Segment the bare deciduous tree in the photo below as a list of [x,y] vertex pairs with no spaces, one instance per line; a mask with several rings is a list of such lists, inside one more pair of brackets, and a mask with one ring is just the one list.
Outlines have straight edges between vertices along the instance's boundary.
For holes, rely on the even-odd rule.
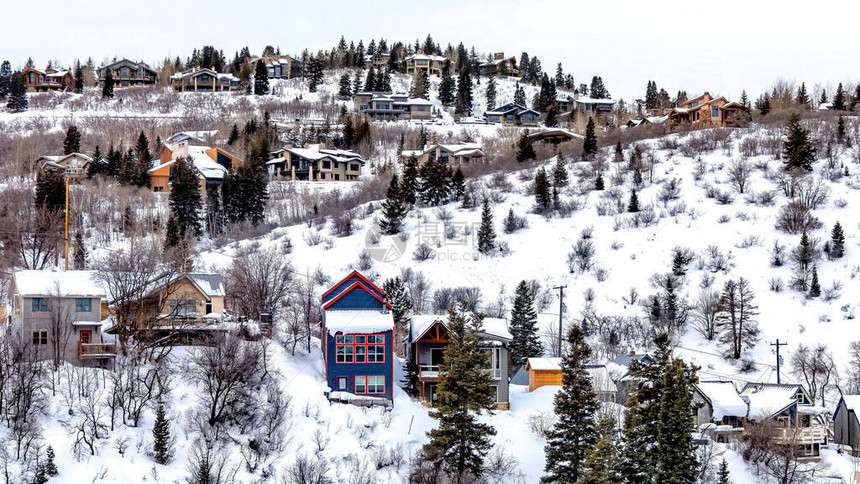
[[745,193],[746,188],[753,170],[753,167],[751,163],[743,159],[735,159],[729,166],[727,172],[732,187],[741,194]]
[[709,341],[713,341],[716,336],[716,331],[717,315],[719,310],[720,296],[719,292],[713,289],[705,289],[700,292],[698,297],[693,301],[693,314],[694,326],[697,331]]
[[721,296],[716,321],[716,326],[720,335],[720,340],[726,347],[726,353],[730,358],[739,359],[744,348],[748,348],[754,345],[758,337],[758,328],[754,318],[757,313],[757,307],[754,301],[754,294],[749,285],[749,281],[741,277],[738,281],[730,280],[725,283]]
[[831,383],[837,379],[836,368],[832,355],[823,344],[811,348],[801,344],[792,356],[791,361],[793,371],[796,376],[803,379],[809,392],[813,399],[819,398],[822,406],[826,405],[826,394]]
[[261,249],[252,247],[239,253],[234,259],[233,263],[226,275],[226,282],[229,306],[238,314],[253,319],[257,319],[261,313],[270,313],[274,316],[284,305],[296,282],[294,278],[294,270],[290,262],[274,249]]

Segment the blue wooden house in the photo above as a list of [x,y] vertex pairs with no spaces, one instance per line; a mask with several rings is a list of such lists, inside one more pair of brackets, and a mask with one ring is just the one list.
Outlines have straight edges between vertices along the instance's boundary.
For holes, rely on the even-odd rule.
[[788,446],[797,460],[816,460],[820,458],[820,449],[827,446],[828,440],[827,432],[829,415],[824,407],[816,407],[812,398],[800,384],[747,383],[740,393],[740,397],[747,402],[748,408],[747,423],[753,425],[768,424],[771,438],[774,444]]
[[390,404],[393,399],[393,371],[394,365],[393,340],[394,320],[384,292],[359,273],[354,271],[323,294],[322,299],[322,346],[325,362],[327,383],[331,400],[368,404]]

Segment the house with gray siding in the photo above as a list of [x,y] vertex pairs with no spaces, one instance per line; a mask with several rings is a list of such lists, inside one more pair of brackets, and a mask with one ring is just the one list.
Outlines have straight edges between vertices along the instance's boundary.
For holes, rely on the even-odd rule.
[[[452,342],[449,334],[447,315],[414,315],[410,322],[410,331],[407,357],[413,359],[419,369],[419,398],[432,406],[436,400],[436,386],[439,381],[440,371],[444,370],[444,360],[443,355],[445,347]],[[497,408],[505,410],[510,408],[508,377],[508,347],[512,339],[506,320],[497,318],[484,318],[481,333],[482,349],[488,353],[488,366],[485,370],[490,374]]]
[[102,321],[107,318],[106,292],[102,283],[97,279],[94,271],[71,271],[61,272],[22,270],[14,272],[9,289],[9,299],[12,303],[12,309],[9,315],[9,328],[18,344],[32,347],[41,359],[50,359],[57,355],[59,359],[78,366],[111,367],[116,354],[116,346],[111,337],[102,334]]
[[834,429],[833,440],[835,444],[849,446],[851,449],[851,455],[856,457],[860,456],[860,420],[858,420],[857,412],[860,407],[860,395],[849,395],[843,394],[839,401],[833,416],[833,425]]

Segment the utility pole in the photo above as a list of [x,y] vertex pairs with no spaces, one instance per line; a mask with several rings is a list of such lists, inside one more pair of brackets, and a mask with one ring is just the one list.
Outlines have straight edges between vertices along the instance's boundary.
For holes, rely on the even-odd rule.
[[69,263],[68,258],[69,260],[69,178],[65,176],[65,225],[64,248],[64,270],[68,272]]
[[775,343],[771,343],[770,345],[775,347],[776,351],[776,362],[777,380],[777,384],[781,384],[780,373],[780,346],[787,346],[786,342],[781,343],[777,338]]
[[560,301],[559,316],[558,339],[557,350],[557,356],[562,357],[563,326],[563,315],[564,307],[563,298],[564,290],[568,285],[560,285],[553,288],[559,290],[559,297]]

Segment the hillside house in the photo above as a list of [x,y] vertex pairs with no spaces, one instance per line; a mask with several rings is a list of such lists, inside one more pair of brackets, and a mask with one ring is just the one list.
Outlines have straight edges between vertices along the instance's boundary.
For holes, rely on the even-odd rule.
[[648,354],[632,354],[630,355],[619,355],[606,365],[610,375],[617,388],[617,395],[616,402],[623,405],[626,404],[630,392],[634,391],[637,379],[629,374],[629,367],[633,361],[637,361],[643,364],[649,364],[653,362],[653,358]]
[[[407,357],[413,360],[419,367],[419,398],[432,406],[436,400],[436,387],[439,381],[440,372],[444,367],[444,350],[451,341],[447,325],[448,315],[416,315],[411,318],[408,352]],[[487,362],[489,367],[485,369],[490,376],[495,401],[498,409],[506,410],[510,408],[508,376],[508,346],[512,338],[504,319],[492,318],[484,318],[481,333],[482,347],[488,354]]]
[[112,71],[111,72],[115,87],[126,87],[133,86],[154,85],[157,81],[157,72],[146,64],[142,62],[135,62],[124,58],[102,67],[97,68],[99,84],[103,85],[108,70]]
[[315,145],[304,148],[287,146],[270,154],[277,156],[266,163],[270,178],[281,180],[325,181],[355,181],[359,180],[362,168],[367,162],[357,153],[348,150],[332,149],[326,149],[324,145]]
[[165,140],[159,150],[159,164],[149,170],[150,178],[150,187],[155,192],[169,192],[175,161],[180,158],[190,159],[198,173],[201,189],[205,194],[205,189],[210,186],[220,186],[226,174],[232,172],[241,161],[235,156],[219,148],[190,144],[196,137],[179,133]]
[[557,128],[551,129],[535,130],[529,132],[528,137],[533,143],[538,141],[555,145],[575,139],[585,139],[582,135],[577,134],[565,129]]
[[227,73],[219,73],[211,69],[204,68],[202,69],[193,69],[172,75],[169,79],[170,86],[176,91],[181,92],[225,92],[234,91],[239,88],[239,79],[231,74]]
[[391,55],[387,52],[376,51],[374,54],[369,54],[364,56],[365,69],[369,69],[373,68],[374,70],[385,69],[388,67],[389,60]]
[[404,160],[414,157],[420,166],[430,161],[434,161],[440,159],[447,164],[458,166],[462,164],[466,165],[479,162],[483,162],[485,155],[480,144],[476,143],[464,143],[438,144],[427,144],[423,150],[404,150],[401,154],[401,159]]
[[730,439],[736,439],[742,434],[744,421],[747,416],[748,407],[746,402],[738,393],[733,383],[728,381],[701,381],[694,385],[693,403],[694,411],[694,424],[717,442],[726,442]]
[[678,107],[672,109],[667,113],[670,129],[675,129],[683,127],[694,129],[714,127],[729,127],[744,125],[742,113],[747,113],[747,109],[738,103],[729,101],[723,96],[714,98],[707,91],[702,95],[679,104]]
[[485,63],[479,65],[479,69],[480,75],[488,77],[491,76],[499,76],[503,77],[518,73],[517,61],[516,58],[512,56],[508,57],[505,56],[504,52],[493,53],[493,59]]
[[573,99],[571,106],[575,111],[586,116],[598,116],[611,114],[615,105],[615,101],[608,99],[595,99],[581,96]]
[[538,127],[541,116],[539,112],[514,103],[509,103],[485,112],[484,117],[487,122],[501,124],[505,126],[515,126]]
[[60,70],[53,68],[47,68],[44,72],[33,68],[26,68],[21,71],[25,85],[25,91],[30,92],[61,91],[73,90],[74,84],[74,78],[71,72],[67,70]]
[[820,449],[828,443],[826,412],[823,408],[814,406],[813,400],[800,384],[747,383],[740,393],[741,398],[748,402],[747,425],[749,431],[749,426],[766,425],[766,429],[775,444],[789,446],[794,456],[800,460],[817,460],[820,456]]
[[433,116],[433,103],[421,98],[411,98],[405,93],[359,92],[353,95],[354,107],[356,111],[366,115],[375,120],[396,120],[400,119],[415,120],[430,120]]
[[288,79],[300,76],[302,72],[301,67],[301,62],[288,55],[272,55],[274,56],[252,57],[250,61],[252,68],[252,72],[254,72],[254,67],[259,60],[263,60],[264,64],[266,65],[269,79]]
[[20,270],[13,273],[7,296],[12,303],[8,329],[19,344],[31,345],[41,359],[51,359],[56,352],[60,359],[78,366],[95,366],[107,368],[111,367],[116,354],[116,346],[111,337],[102,334],[102,323],[108,316],[105,288],[97,278],[94,271],[74,271],[58,272],[27,270]]
[[425,71],[428,75],[441,75],[444,64],[446,60],[444,56],[420,54],[415,54],[406,57],[406,73],[410,75],[414,75]]
[[354,271],[333,286],[322,295],[322,328],[321,341],[324,358],[326,379],[329,390],[329,400],[369,405],[378,404],[390,405],[393,401],[394,369],[393,335],[394,321],[386,294],[358,272]]
[[860,395],[851,395],[843,394],[840,398],[833,416],[833,424],[834,428],[833,441],[837,444],[851,447],[851,455],[855,457],[860,457],[860,419],[858,419],[857,412],[860,407]]
[[[529,392],[546,385],[562,386],[564,373],[561,367],[562,359],[557,357],[528,358],[525,368],[528,378]],[[605,365],[584,365],[591,381],[593,390],[597,396],[598,401],[615,403],[617,398],[617,389]]]
[[49,171],[53,170],[62,172],[67,179],[72,180],[78,180],[85,179],[90,165],[94,160],[90,157],[81,153],[73,153],[66,155],[45,155],[36,160],[39,167],[40,171]]

